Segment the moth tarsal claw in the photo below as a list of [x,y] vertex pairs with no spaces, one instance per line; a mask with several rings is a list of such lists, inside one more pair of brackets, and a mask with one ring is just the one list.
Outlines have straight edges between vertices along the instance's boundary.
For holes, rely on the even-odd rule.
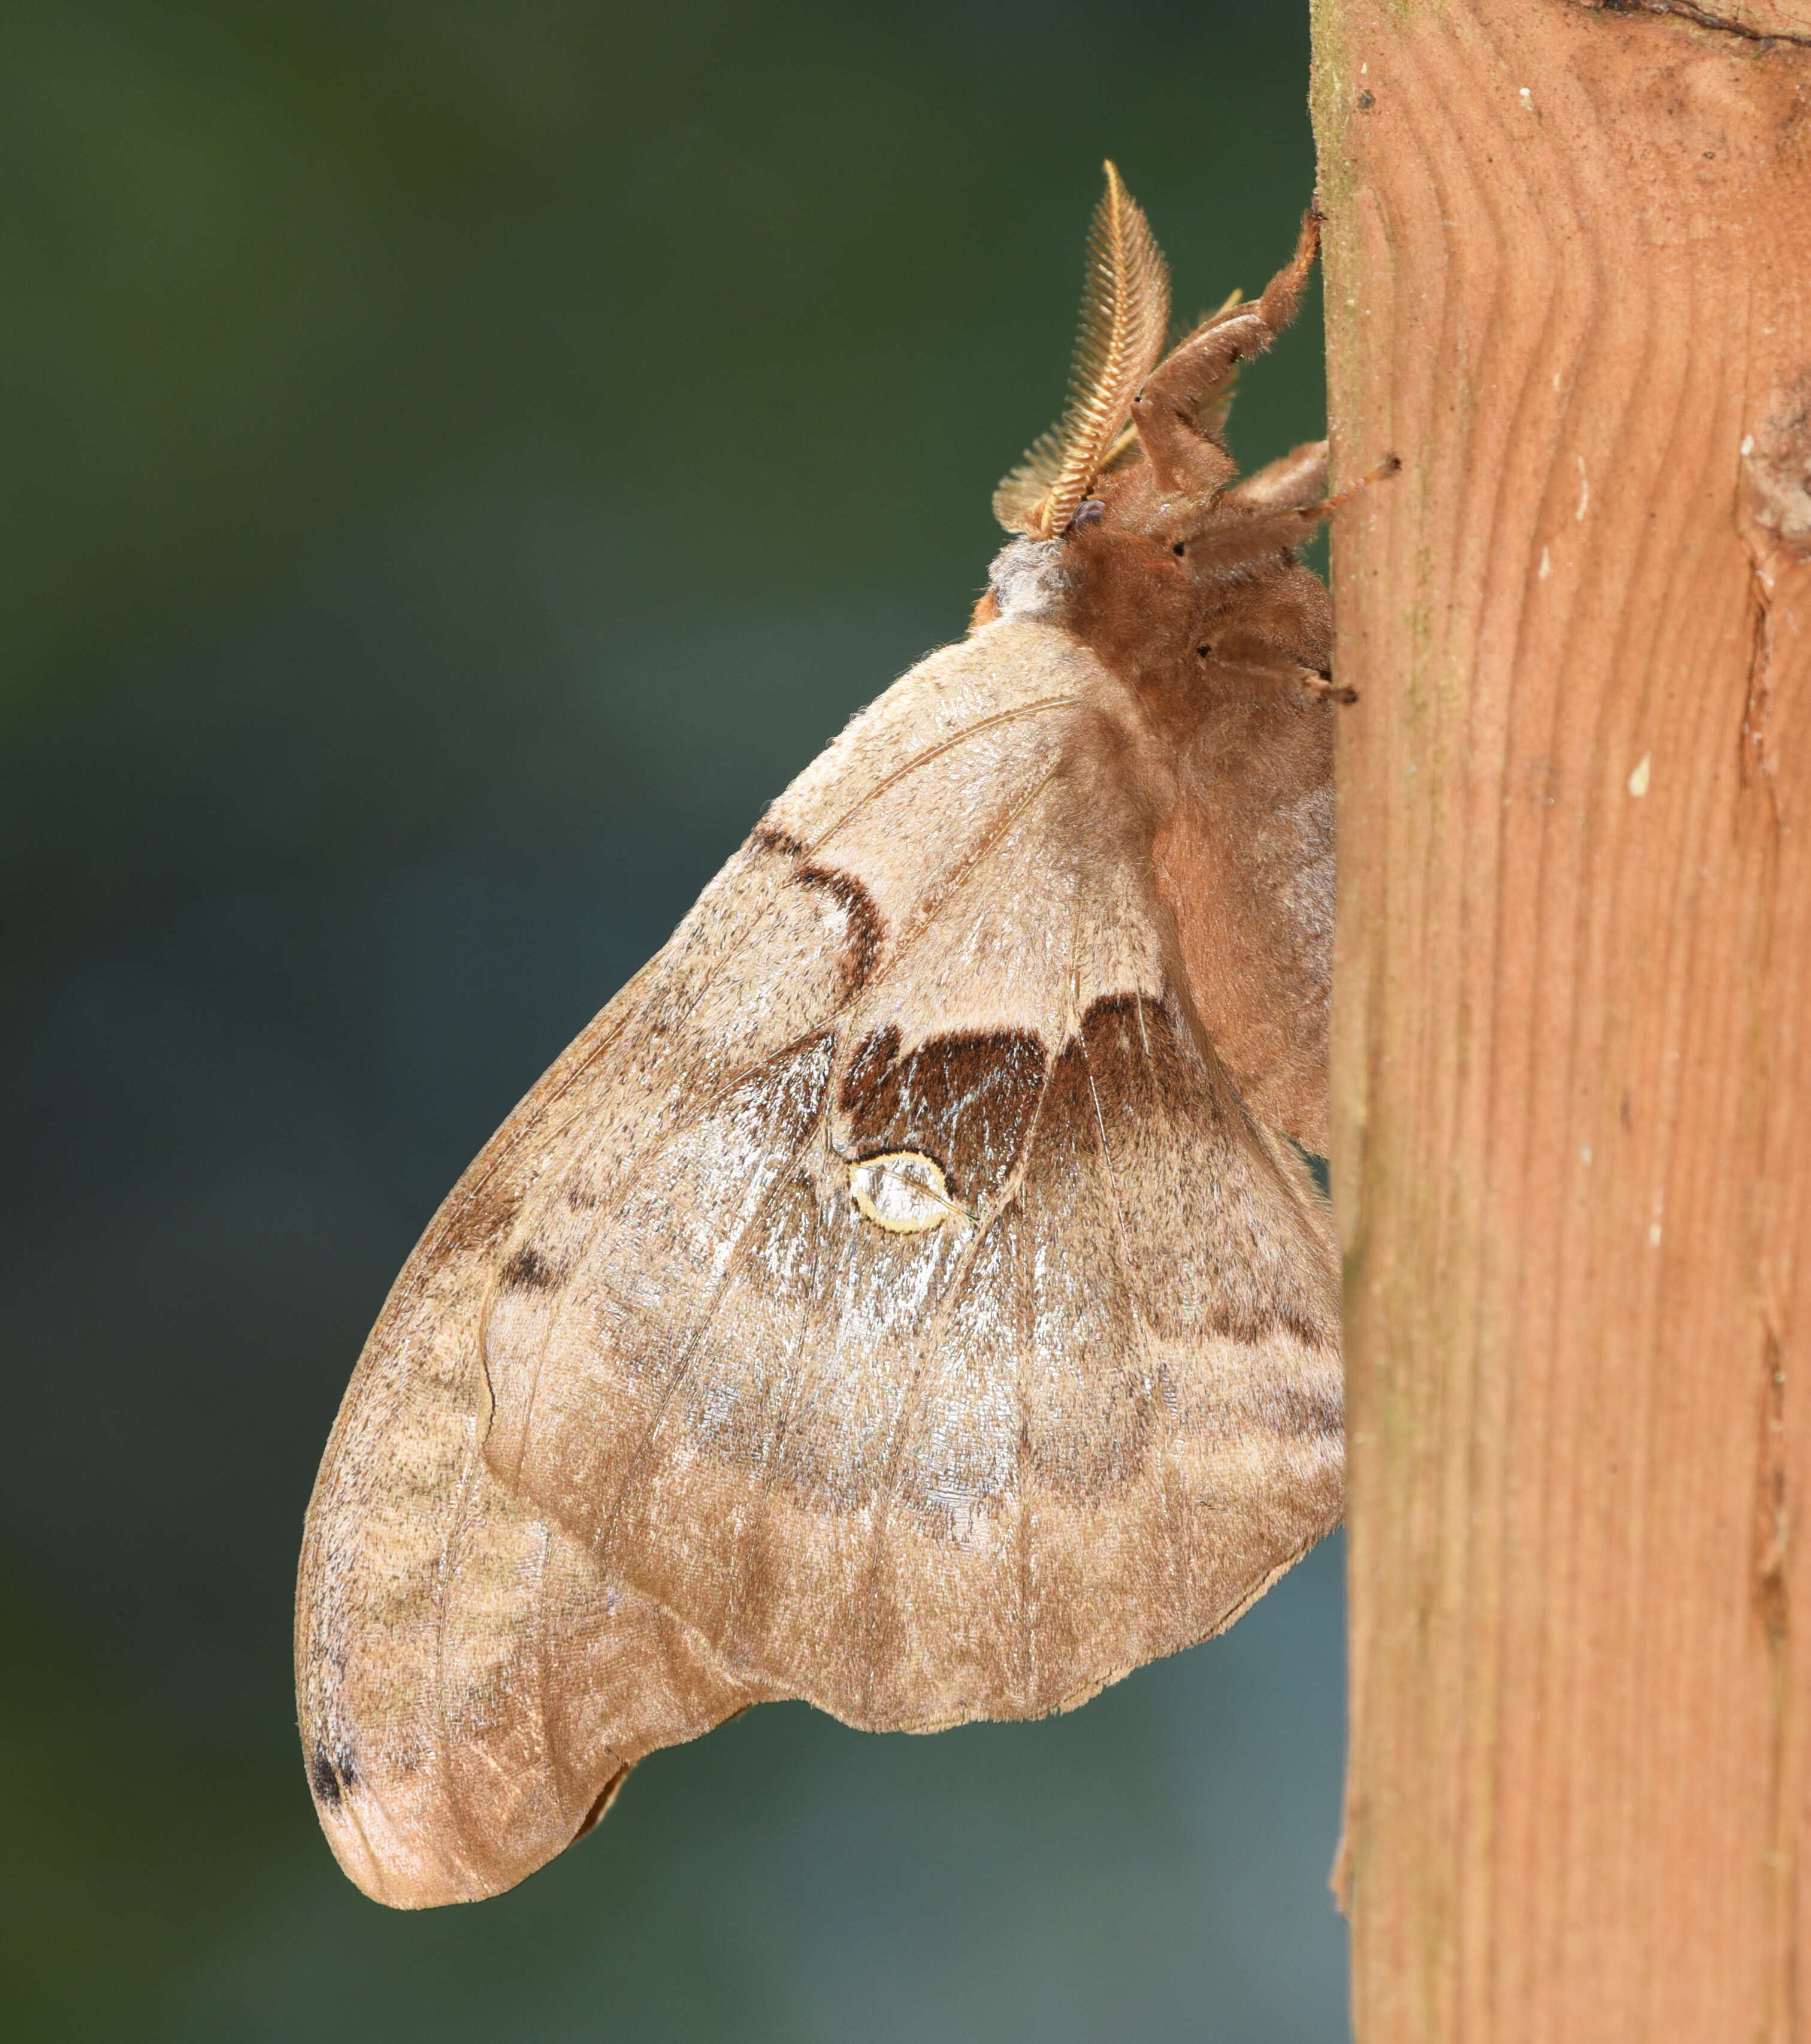
[[898,1151],[858,1161],[849,1166],[849,1186],[852,1201],[863,1217],[891,1233],[913,1234],[925,1232],[949,1220],[967,1220],[967,1209],[950,1193],[943,1167],[933,1158],[919,1151]]

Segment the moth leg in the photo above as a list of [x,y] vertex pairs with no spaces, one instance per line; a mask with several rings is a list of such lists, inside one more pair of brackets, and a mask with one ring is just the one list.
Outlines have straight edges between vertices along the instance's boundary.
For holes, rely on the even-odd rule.
[[1188,542],[1190,556],[1197,574],[1208,576],[1230,571],[1245,563],[1292,551],[1305,544],[1325,510],[1324,501],[1317,498],[1308,505],[1279,508],[1246,508],[1246,515],[1219,517]]
[[1287,670],[1288,678],[1311,694],[1344,705],[1355,705],[1359,699],[1357,691],[1351,686],[1336,684],[1329,674],[1302,666],[1297,666]]
[[1322,216],[1317,203],[1304,214],[1296,248],[1289,263],[1270,282],[1259,302],[1257,310],[1274,335],[1282,332],[1297,317],[1320,247]]
[[1263,511],[1303,510],[1321,503],[1326,495],[1329,449],[1326,440],[1302,444],[1250,474],[1226,492],[1222,504]]
[[1151,373],[1132,402],[1132,418],[1156,488],[1162,494],[1184,494],[1198,475],[1209,489],[1224,481],[1228,464],[1224,451],[1202,435],[1194,422],[1199,404],[1225,382],[1239,361],[1264,352],[1275,336],[1258,312],[1242,310],[1217,318],[1183,342]]
[[[1302,448],[1227,492],[1220,502],[1228,511],[1243,510],[1248,515],[1214,521],[1189,544],[1198,569],[1228,566],[1282,548],[1292,548],[1304,543],[1316,524],[1346,505],[1372,485],[1400,471],[1400,458],[1390,454],[1363,477],[1329,498],[1317,490],[1304,501],[1282,493],[1298,485],[1305,494],[1317,444]],[[1252,498],[1249,487],[1275,475],[1278,498]],[[1299,476],[1288,472],[1299,462]]]
[[1199,432],[1195,422],[1199,405],[1225,383],[1240,361],[1263,352],[1297,313],[1318,248],[1320,216],[1312,209],[1305,217],[1291,263],[1271,280],[1255,307],[1229,306],[1203,323],[1152,371],[1133,402],[1132,417],[1158,490],[1178,493],[1203,467],[1217,471],[1204,478],[1211,487],[1225,479],[1217,470],[1223,456]]
[[1355,689],[1334,682],[1330,673],[1296,663],[1271,664],[1216,659],[1215,665],[1222,670],[1302,688],[1311,694],[1346,706],[1356,703],[1359,699]]
[[1303,507],[1302,515],[1317,519],[1330,517],[1375,483],[1399,472],[1402,466],[1400,456],[1390,452],[1370,471],[1332,496],[1315,505]]

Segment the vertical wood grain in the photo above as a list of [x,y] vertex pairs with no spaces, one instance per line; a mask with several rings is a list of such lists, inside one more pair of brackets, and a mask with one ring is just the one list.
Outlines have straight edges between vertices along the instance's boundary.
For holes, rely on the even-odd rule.
[[1315,0],[1315,113],[1325,209],[1331,430],[1345,477],[1395,451],[1404,468],[1342,515],[1332,544],[1339,678],[1360,692],[1342,724],[1332,1161],[1347,1274],[1353,1717],[1346,1852],[1359,2044],[1785,2039],[1811,2034],[1811,1869],[1805,1865],[1811,1633],[1811,0],[1675,10],[1560,0]]

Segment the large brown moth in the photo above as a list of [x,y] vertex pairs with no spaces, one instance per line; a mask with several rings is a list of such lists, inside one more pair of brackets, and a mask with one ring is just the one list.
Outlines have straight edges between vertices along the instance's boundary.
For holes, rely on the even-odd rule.
[[858,717],[771,806],[676,932],[529,1093],[448,1196],[394,1288],[360,1360],[328,1445],[309,1512],[297,1599],[299,1723],[318,1814],[344,1869],[373,1897],[405,1907],[482,1896],[515,1884],[597,1821],[636,1761],[768,1699],[804,1698],[857,1727],[917,1730],[1052,1712],[1228,1624],[1340,1516],[1342,1418],[1336,1258],[1327,1213],[1299,1155],[1324,1143],[1334,859],[1328,599],[1296,551],[1325,510],[1325,444],[1303,446],[1241,482],[1221,435],[1233,377],[1294,315],[1316,253],[1316,222],[1255,304],[1229,302],[1167,352],[1167,274],[1144,217],[1111,167],[1094,223],[1070,407],[994,500],[1009,532],[967,638],[929,655]]

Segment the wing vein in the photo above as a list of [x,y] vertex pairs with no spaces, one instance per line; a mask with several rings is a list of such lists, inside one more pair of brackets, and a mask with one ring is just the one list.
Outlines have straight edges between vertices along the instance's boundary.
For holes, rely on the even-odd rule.
[[1034,701],[975,721],[897,766],[867,790],[809,841],[807,854],[813,856],[853,818],[913,773],[990,730],[1080,703],[1081,697],[1074,694]]
[[910,928],[899,936],[886,962],[884,978],[897,973],[905,959],[941,920],[947,909],[967,887],[1023,816],[1050,788],[1061,769],[1053,766],[1017,803],[1003,813],[967,855]]
[[790,1181],[823,1126],[822,1104],[806,1137],[792,1151],[783,1168],[775,1175],[738,1228],[721,1270],[686,1337],[680,1358],[662,1391],[609,1508],[598,1520],[599,1543],[602,1543],[633,1485],[643,1473],[652,1453],[654,1439],[679,1391],[689,1382],[704,1333],[709,1330],[752,1228],[764,1216],[778,1189]]

